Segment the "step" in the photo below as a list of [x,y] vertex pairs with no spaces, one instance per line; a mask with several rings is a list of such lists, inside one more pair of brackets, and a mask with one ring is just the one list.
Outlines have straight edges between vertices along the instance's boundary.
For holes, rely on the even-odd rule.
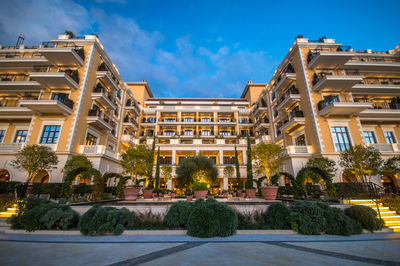
[[394,220],[392,221],[385,221],[385,225],[392,226],[399,225],[400,227],[400,220]]
[[361,199],[359,200],[350,200],[351,205],[352,204],[365,203],[374,203],[376,202],[370,199]]
[[381,214],[381,218],[386,222],[387,221],[400,220],[400,216],[396,215],[397,216],[382,216]]
[[7,208],[7,212],[8,211],[16,212],[17,208]]
[[[389,207],[379,207],[379,210],[388,210],[389,211],[390,210]],[[377,208],[375,207],[371,208],[374,209],[376,212],[377,210]]]
[[1,212],[0,213],[0,217],[4,218],[5,217],[10,217],[15,213]]

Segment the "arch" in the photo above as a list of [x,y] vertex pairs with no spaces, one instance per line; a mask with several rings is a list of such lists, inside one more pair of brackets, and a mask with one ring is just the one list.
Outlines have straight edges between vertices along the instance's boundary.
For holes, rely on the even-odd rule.
[[284,176],[284,185],[287,186],[291,186],[291,180],[288,178],[290,177]]
[[0,181],[6,181],[6,182],[10,181],[10,174],[8,170],[6,169],[0,169]]
[[35,183],[48,183],[50,178],[50,176],[48,172],[44,170],[40,170],[38,174],[33,178],[32,182]]
[[382,175],[381,181],[385,191],[388,192],[392,192],[394,193],[398,191],[398,185],[395,179],[392,175],[384,175],[383,177]]

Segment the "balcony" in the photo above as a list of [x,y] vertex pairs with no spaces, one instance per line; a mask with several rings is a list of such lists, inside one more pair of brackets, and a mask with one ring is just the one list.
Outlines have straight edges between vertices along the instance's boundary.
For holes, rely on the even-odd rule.
[[71,66],[82,67],[84,64],[84,60],[83,49],[81,50],[76,50],[72,48],[39,48],[38,51],[40,53],[44,56],[50,61],[56,65],[67,66]]
[[35,81],[15,81],[1,80],[0,83],[0,91],[3,93],[8,93],[29,92],[40,92],[42,88],[42,86],[39,82]]
[[32,68],[38,66],[45,66],[50,65],[50,62],[44,57],[9,57],[1,58],[0,59],[0,68],[17,68],[21,69]]
[[232,126],[236,125],[236,120],[234,119],[219,119],[218,121],[218,125],[223,126]]
[[140,116],[140,111],[138,107],[134,105],[126,105],[125,108],[125,110],[132,113],[137,116]]
[[173,125],[178,124],[177,119],[159,119],[158,122],[158,124],[163,125]]
[[5,120],[27,120],[32,118],[32,116],[34,113],[31,109],[24,107],[0,107],[0,119]]
[[141,126],[155,126],[156,121],[154,117],[154,119],[147,119],[143,118],[141,122]]
[[255,140],[256,144],[264,143],[268,143],[271,142],[271,136],[269,135],[261,135],[263,136],[258,136]]
[[359,115],[360,120],[365,121],[374,121],[378,122],[383,121],[389,121],[398,122],[400,119],[400,103],[391,102],[389,103],[384,103],[374,102],[376,103],[372,103],[372,108],[362,111]]
[[36,113],[41,115],[46,114],[50,114],[67,116],[71,115],[73,111],[73,108],[74,102],[67,98],[60,98],[55,95],[54,94],[51,100],[21,100],[20,102],[20,106],[26,107],[30,109]]
[[107,108],[107,107],[113,109],[113,110],[117,108],[115,103],[113,101],[108,91],[107,91],[103,88],[101,86],[97,86],[93,91],[92,96],[92,100],[93,100],[99,103],[103,106]]
[[355,55],[354,53],[346,52],[338,52],[336,51],[332,52],[326,51],[322,51],[315,54],[311,57],[309,62],[308,64],[308,68],[314,69],[315,68],[335,68],[343,66],[346,62],[347,62]]
[[97,71],[96,73],[96,77],[102,81],[108,88],[117,90],[119,89],[118,84],[115,77],[114,77],[107,71]]
[[74,71],[66,71],[64,72],[33,72],[29,73],[31,79],[40,83],[41,85],[50,89],[70,89],[75,90],[79,88],[79,79],[78,72]]
[[384,143],[386,144],[369,144],[369,145],[374,147],[380,151],[382,153],[390,153],[399,152],[399,146],[396,144],[388,144]]
[[277,83],[274,89],[274,91],[277,91],[282,88],[283,89],[289,86],[291,82],[295,81],[296,79],[296,74],[294,73],[286,73],[282,75],[277,79]]
[[79,153],[87,155],[95,155],[100,156],[105,155],[112,158],[117,159],[119,159],[119,155],[114,152],[114,151],[107,149],[105,145],[80,145],[79,149]]
[[287,146],[286,149],[286,154],[291,155],[311,154],[312,152],[312,146]]
[[90,124],[94,125],[103,130],[109,130],[111,131],[113,129],[109,122],[103,118],[103,113],[98,110],[90,109],[92,110],[89,110],[87,118],[87,123]]
[[370,58],[367,59],[355,60],[348,61],[344,66],[345,69],[355,69],[362,72],[368,72],[372,71],[374,72],[379,71],[386,72],[384,71],[392,72],[396,72],[400,71],[400,62],[386,61],[382,58],[377,59],[377,60]]
[[143,110],[143,114],[155,114],[156,112],[156,108],[144,108]]
[[358,95],[356,94],[363,95],[399,95],[400,97],[400,83],[398,84],[357,84],[347,90],[353,93],[353,95]]
[[266,128],[270,126],[269,119],[268,120],[265,116],[264,118],[258,119],[255,124],[255,129],[256,131],[260,129],[261,128]]
[[122,135],[121,138],[121,142],[129,146],[132,145],[138,144],[139,143],[133,136],[129,135]]
[[23,148],[24,144],[25,143],[0,143],[0,153],[8,152],[6,153],[13,152],[17,152],[21,150]]
[[301,126],[304,126],[305,124],[305,119],[304,115],[302,111],[292,111],[289,115],[289,119],[283,122],[283,124],[281,124],[280,129],[282,131],[286,131],[286,132],[294,130]]
[[277,110],[279,110],[283,108],[288,108],[295,103],[300,101],[300,95],[298,90],[294,87],[294,88],[289,89],[280,99],[277,103]]
[[126,127],[127,127],[133,130],[137,130],[138,128],[137,122],[132,118],[126,117],[125,117],[123,121],[123,126]]
[[320,101],[317,106],[318,106],[318,114],[326,118],[330,116],[352,116],[357,115],[361,112],[367,109],[372,107],[372,103],[362,102],[332,102]]
[[362,82],[362,80],[363,80],[361,76],[353,76],[345,75],[341,76],[337,75],[325,74],[322,73],[319,75],[315,73],[314,75],[313,84],[313,90],[316,91],[320,92],[325,91],[332,91],[339,92],[344,91],[352,87],[357,84]]

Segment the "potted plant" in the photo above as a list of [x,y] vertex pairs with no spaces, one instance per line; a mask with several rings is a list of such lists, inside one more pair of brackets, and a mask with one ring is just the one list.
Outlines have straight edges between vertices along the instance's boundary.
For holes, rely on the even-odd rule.
[[176,193],[173,189],[170,194],[171,198],[175,198],[176,197]]
[[228,190],[224,190],[223,189],[222,194],[224,198],[228,198]]
[[193,192],[187,189],[185,192],[186,197],[187,201],[190,201],[190,203],[193,199]]
[[139,194],[140,190],[140,181],[136,179],[134,185],[128,186],[123,189],[124,193],[125,201],[136,201],[137,198]]
[[206,196],[208,191],[207,190],[207,184],[204,182],[195,182],[194,184],[193,182],[192,188],[194,192],[194,195],[196,199],[201,199],[199,198],[205,199]]
[[260,174],[264,173],[265,175],[264,179],[266,179],[266,186],[261,186],[260,189],[265,200],[275,200],[278,190],[277,182],[272,182],[271,178],[277,176],[281,167],[282,167],[286,157],[284,150],[280,145],[274,144],[259,144],[255,146],[254,151],[257,172]]

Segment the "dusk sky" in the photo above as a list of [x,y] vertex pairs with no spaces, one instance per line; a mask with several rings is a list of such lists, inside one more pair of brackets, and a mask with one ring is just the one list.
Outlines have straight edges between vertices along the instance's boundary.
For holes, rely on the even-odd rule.
[[271,78],[274,70],[284,57],[298,34],[303,34],[306,38],[317,39],[323,35],[356,49],[389,50],[400,44],[400,1],[294,1],[232,1],[197,1],[193,0],[169,1],[142,0],[138,1],[118,0],[76,1],[69,0],[3,1],[0,11],[0,45],[14,45],[19,34],[25,35],[25,45],[35,45],[56,37],[67,29],[73,31],[77,35],[96,33],[121,73],[124,81],[136,81],[147,80],[156,97],[239,97],[248,80],[255,82],[268,82]]

